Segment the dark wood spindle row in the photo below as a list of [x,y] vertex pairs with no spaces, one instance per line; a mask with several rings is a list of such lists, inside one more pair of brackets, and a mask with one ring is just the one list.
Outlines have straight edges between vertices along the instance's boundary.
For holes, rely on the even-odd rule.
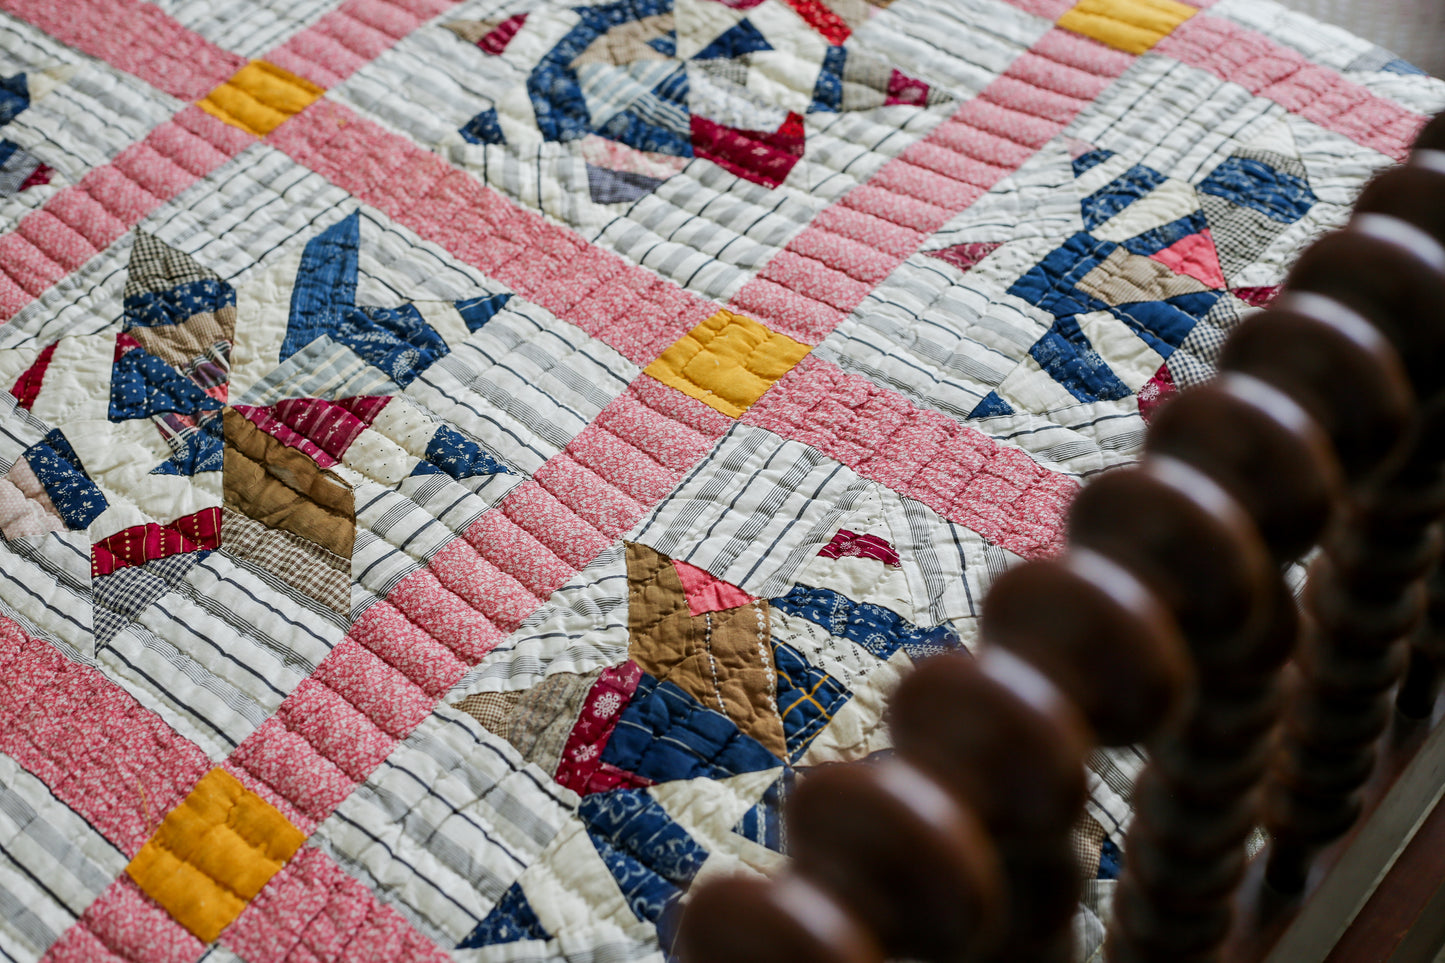
[[1283,749],[1268,798],[1267,825],[1273,841],[1266,876],[1275,889],[1295,893],[1304,888],[1314,855],[1349,829],[1360,813],[1361,792],[1375,766],[1377,746],[1389,723],[1395,690],[1408,664],[1411,637],[1421,632],[1426,611],[1428,575],[1439,566],[1445,510],[1445,245],[1445,172],[1411,164],[1383,174],[1363,190],[1348,228],[1319,242],[1303,255],[1286,282],[1293,302],[1318,314],[1335,314],[1374,327],[1393,345],[1419,404],[1397,458],[1379,465],[1377,474],[1348,492],[1339,521],[1312,567],[1304,601],[1306,631],[1297,661],[1297,680],[1283,734]]
[[[939,656],[921,663],[894,695],[888,716],[896,752],[882,761],[819,768],[801,779],[787,806],[793,865],[777,879],[720,878],[698,887],[686,905],[675,949],[687,963],[735,961],[1068,961],[1080,877],[1070,841],[1085,798],[1084,760],[1093,745],[1146,745],[1150,760],[1138,783],[1106,952],[1112,962],[1219,960],[1247,859],[1246,839],[1263,822],[1272,836],[1267,878],[1280,891],[1302,888],[1316,852],[1349,829],[1392,709],[1428,715],[1445,661],[1445,568],[1440,564],[1445,488],[1445,126],[1444,114],[1423,131],[1411,164],[1379,176],[1362,194],[1351,222],[1304,253],[1275,303],[1242,323],[1223,349],[1218,379],[1181,395],[1157,412],[1138,466],[1107,473],[1082,490],[1070,511],[1065,555],[1020,566],[999,577],[984,603],[977,656]],[[1319,543],[1298,604],[1283,573]]]

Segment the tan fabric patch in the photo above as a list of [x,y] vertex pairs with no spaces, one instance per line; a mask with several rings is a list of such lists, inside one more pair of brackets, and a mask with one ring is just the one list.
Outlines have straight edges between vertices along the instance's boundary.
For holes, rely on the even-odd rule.
[[680,578],[670,560],[644,545],[628,543],[630,657],[655,678],[672,682],[699,700],[702,705],[724,713],[743,731],[781,758],[787,758],[786,739],[776,703],[776,676],[766,604],[757,602],[720,612],[691,616]]
[[475,44],[494,29],[500,21],[473,21],[453,21],[442,25],[467,43]]
[[309,457],[266,434],[232,408],[224,412],[225,447],[223,481],[225,507],[246,515],[266,527],[294,533],[343,558],[350,559],[355,542],[354,493],[340,478],[316,465]]
[[1117,248],[1078,283],[1078,289],[1112,306],[1141,302],[1161,301],[1172,297],[1210,291],[1207,287],[1195,278],[1176,273],[1165,265],[1150,258],[1134,254],[1122,248]]
[[195,360],[211,352],[218,343],[224,342],[229,345],[234,339],[236,306],[228,306],[218,311],[196,314],[178,325],[136,326],[128,331],[146,350],[180,371],[186,371]]
[[595,63],[614,65],[626,65],[639,60],[661,60],[670,59],[666,54],[648,45],[648,41],[664,36],[674,29],[674,15],[670,12],[646,17],[619,25],[596,39],[580,54],[570,62],[571,69],[576,69],[586,64]]
[[1081,818],[1074,828],[1072,842],[1081,877],[1085,879],[1092,879],[1096,878],[1102,853],[1102,845],[1106,834],[1102,825],[1086,813]]
[[454,707],[470,715],[490,731],[506,739],[511,721],[524,690],[512,690],[504,692],[488,692],[471,694],[456,703]]
[[530,689],[501,692],[472,693],[456,703],[455,707],[475,718],[490,731],[510,742],[527,762],[533,763],[549,774],[555,774],[568,738],[580,715],[587,697],[603,670],[598,669],[587,673],[558,673],[547,676]]
[[320,545],[287,531],[270,529],[234,510],[223,509],[221,546],[225,552],[264,570],[292,588],[333,610],[344,614],[350,609],[350,560],[334,554]]
[[188,255],[171,247],[152,235],[142,231],[136,231],[127,268],[127,279],[123,296],[127,298],[150,292],[155,293],[165,292],[181,284],[207,280],[221,281],[220,276],[215,272],[201,265]]
[[549,774],[555,774],[568,738],[581,713],[585,700],[603,670],[599,669],[584,674],[560,673],[550,675],[522,694],[508,727],[506,737],[528,762],[532,762]]

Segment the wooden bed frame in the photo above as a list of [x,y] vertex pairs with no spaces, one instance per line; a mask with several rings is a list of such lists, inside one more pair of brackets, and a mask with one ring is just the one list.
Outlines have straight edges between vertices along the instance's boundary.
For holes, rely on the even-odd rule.
[[[1070,512],[1066,553],[1012,569],[997,580],[984,604],[977,657],[943,656],[922,662],[895,693],[888,714],[896,752],[884,760],[819,768],[802,780],[786,806],[792,868],[775,879],[728,877],[700,884],[683,912],[675,949],[685,963],[873,963],[885,959],[1069,962],[1082,875],[1070,843],[1085,800],[1084,760],[1094,746],[1146,745],[1150,761],[1137,782],[1104,954],[1111,963],[1430,961],[1445,943],[1445,700],[1439,697],[1445,639],[1445,114],[1424,128],[1409,163],[1382,174],[1362,192],[1349,225],[1306,250],[1273,305],[1240,324],[1223,349],[1216,381],[1185,393],[1155,413],[1139,465],[1104,475],[1081,491]],[[1269,842],[1251,860],[1246,842],[1261,825]],[[1288,575],[1302,559],[1308,569],[1297,597]]]

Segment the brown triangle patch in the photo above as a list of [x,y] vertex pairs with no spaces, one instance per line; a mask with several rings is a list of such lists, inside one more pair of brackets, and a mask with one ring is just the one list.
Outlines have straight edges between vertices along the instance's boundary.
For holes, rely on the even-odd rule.
[[780,758],[787,758],[786,738],[776,703],[776,669],[773,658],[767,603],[757,601],[724,611],[692,616],[684,586],[671,560],[643,545],[628,543],[630,658],[649,674],[678,686],[708,708],[721,712],[746,733]]

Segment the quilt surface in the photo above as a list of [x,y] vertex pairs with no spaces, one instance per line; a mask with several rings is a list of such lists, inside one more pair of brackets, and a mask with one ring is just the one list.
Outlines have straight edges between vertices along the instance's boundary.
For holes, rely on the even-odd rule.
[[[660,961],[692,882],[719,872],[769,872],[787,859],[780,807],[812,766],[888,752],[884,699],[917,659],[974,644],[978,603],[993,576],[1018,560],[1057,552],[1068,500],[1090,476],[1133,459],[1154,405],[1209,376],[1219,343],[1245,310],[1267,303],[1301,245],[1339,224],[1370,173],[1403,158],[1425,115],[1445,106],[1445,85],[1366,43],[1258,0],[375,0],[0,0],[0,831],[0,961]],[[1139,754],[1098,755],[1077,845],[1088,896],[1076,923],[1085,957],[1097,948]]]

